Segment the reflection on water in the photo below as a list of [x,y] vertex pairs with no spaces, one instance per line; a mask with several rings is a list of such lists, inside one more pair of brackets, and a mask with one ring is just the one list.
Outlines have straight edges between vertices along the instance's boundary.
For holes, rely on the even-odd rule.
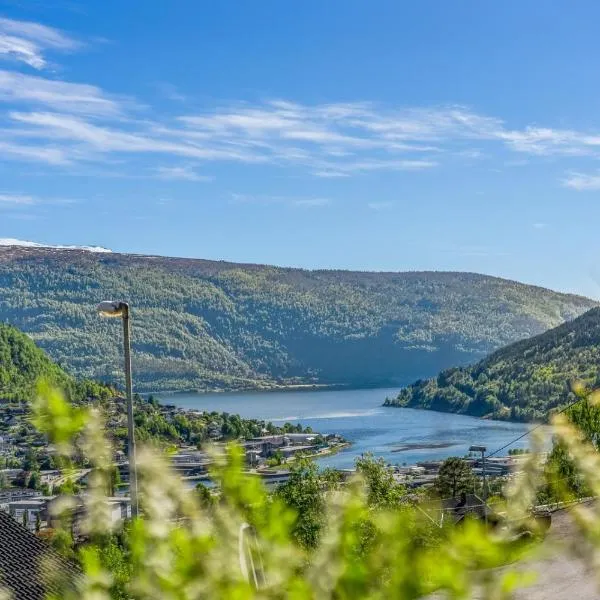
[[[411,409],[387,408],[381,406],[385,398],[397,395],[398,389],[311,391],[176,395],[162,396],[162,401],[186,408],[201,410],[237,413],[244,417],[263,419],[280,425],[285,422],[300,423],[322,433],[339,433],[353,443],[352,447],[335,455],[319,460],[322,465],[344,468],[352,467],[356,457],[369,451],[393,464],[411,464],[419,461],[466,455],[471,444],[484,445],[492,452],[528,430],[529,425],[478,419],[467,416]],[[515,448],[526,448],[529,441],[525,438],[515,444]],[[545,431],[549,440],[549,428]]]

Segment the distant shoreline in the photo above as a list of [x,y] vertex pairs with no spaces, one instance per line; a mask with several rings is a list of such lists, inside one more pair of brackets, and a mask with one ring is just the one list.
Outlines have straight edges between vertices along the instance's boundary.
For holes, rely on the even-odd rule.
[[150,395],[157,396],[174,396],[194,394],[195,395],[211,395],[246,394],[251,395],[276,392],[341,391],[387,389],[400,389],[406,385],[388,382],[379,384],[344,384],[340,383],[336,384],[279,384],[263,388],[259,387],[201,390],[196,389],[142,392],[138,392],[141,396],[146,397]]

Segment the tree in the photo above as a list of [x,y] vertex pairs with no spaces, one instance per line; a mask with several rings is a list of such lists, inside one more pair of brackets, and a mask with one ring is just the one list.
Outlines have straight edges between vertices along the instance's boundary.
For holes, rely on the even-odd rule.
[[208,487],[202,483],[198,483],[195,488],[197,495],[200,504],[203,508],[208,509],[213,507],[215,503],[215,498]]
[[396,508],[406,494],[406,489],[394,479],[393,471],[385,465],[383,458],[375,459],[371,453],[366,453],[356,460],[355,464],[358,472],[364,477],[367,488],[367,501],[370,508]]
[[103,539],[97,542],[98,556],[100,563],[112,576],[112,584],[110,590],[110,598],[117,600],[128,600],[132,597],[128,590],[128,586],[131,576],[131,559],[126,541],[127,536],[124,532],[122,536],[107,536]]
[[28,487],[35,490],[39,489],[39,488],[41,484],[41,480],[40,473],[37,471],[33,471],[35,472],[32,472],[29,478]]
[[436,479],[434,485],[436,491],[441,498],[455,497],[464,492],[472,492],[475,485],[475,478],[470,467],[463,459],[456,457],[451,457],[446,459],[440,468]]
[[38,471],[40,467],[39,468],[39,463],[36,454],[32,448],[28,448],[25,455],[23,462],[23,467],[22,467],[24,471]]
[[[225,446],[224,460],[216,461],[212,475],[221,488],[221,498],[211,511],[201,510],[197,498],[162,461],[140,461],[144,479],[143,516],[133,523],[127,522],[117,535],[108,530],[103,511],[90,510],[91,539],[74,547],[72,537],[68,535],[71,511],[62,514],[52,544],[80,564],[84,577],[67,577],[64,583],[77,589],[58,590],[53,597],[69,599],[90,597],[124,599],[234,598],[243,600],[289,597],[299,600],[327,597],[348,600],[363,598],[392,598],[414,600],[435,597],[486,597],[511,597],[523,581],[518,572],[505,564],[525,556],[530,544],[512,543],[528,516],[529,495],[517,495],[514,502],[515,517],[506,520],[507,532],[491,531],[476,519],[460,527],[438,527],[427,515],[409,505],[396,509],[375,510],[366,504],[367,492],[358,480],[334,493],[326,493],[326,479],[314,463],[302,457],[292,470],[291,481],[270,497],[258,477],[243,474],[243,451],[238,445]],[[582,446],[572,429],[557,432],[585,472],[592,490],[600,487],[596,453]],[[79,431],[73,431],[65,456],[80,444],[94,453],[89,462],[107,470],[110,460],[95,432],[83,422]],[[597,535],[598,519],[592,512],[586,520],[572,520],[591,551],[582,554],[596,572],[598,566],[593,562],[600,545]],[[365,456],[360,464],[364,480],[375,490],[390,487],[390,470],[380,462]],[[53,421],[51,408],[38,410],[49,439],[56,439],[72,409],[65,406],[56,411],[60,418]],[[91,477],[89,483],[92,501],[105,491],[104,482]],[[309,533],[318,541],[304,551],[297,546],[298,535]],[[534,487],[536,478],[525,469],[525,491]],[[310,529],[298,530],[304,514],[311,514]],[[282,501],[297,508],[298,518],[295,523]],[[327,535],[320,535],[327,518]]]
[[284,461],[284,457],[282,452],[278,449],[277,449],[267,461],[268,466],[278,466],[282,465]]
[[109,488],[108,492],[110,496],[114,496],[118,487],[120,487],[122,482],[119,468],[115,465],[111,470],[108,485]]
[[275,495],[282,499],[286,504],[296,512],[296,520],[293,530],[293,534],[297,541],[305,548],[316,548],[324,522],[324,507],[323,488],[316,464],[308,458],[300,457],[293,465],[290,470],[290,478],[276,490]]
[[[555,440],[545,467],[547,484],[542,491],[541,499],[546,500],[567,496],[580,497],[593,493],[586,484],[574,460],[570,455],[564,442],[560,440]],[[586,440],[592,444],[596,449],[600,451],[600,408],[588,400],[589,392],[581,390],[582,400],[567,411],[567,415],[571,423],[576,426]]]

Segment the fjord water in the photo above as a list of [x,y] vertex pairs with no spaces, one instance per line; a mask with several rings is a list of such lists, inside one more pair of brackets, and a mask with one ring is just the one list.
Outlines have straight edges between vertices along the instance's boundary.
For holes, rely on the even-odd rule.
[[[235,413],[247,418],[259,418],[281,426],[284,422],[299,423],[321,433],[338,433],[353,443],[350,448],[320,460],[321,465],[342,468],[351,468],[356,457],[369,451],[393,464],[413,464],[419,461],[465,455],[472,444],[483,444],[492,452],[530,429],[527,424],[485,420],[467,416],[423,410],[385,407],[381,406],[386,397],[394,397],[399,388],[390,389],[260,392],[200,394],[177,394],[160,397],[163,402],[189,409]],[[529,441],[526,437],[510,447],[526,448]]]

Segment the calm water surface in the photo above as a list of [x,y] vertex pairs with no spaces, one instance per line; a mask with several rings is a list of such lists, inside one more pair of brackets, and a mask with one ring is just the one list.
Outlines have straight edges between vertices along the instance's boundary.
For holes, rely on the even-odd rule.
[[[351,447],[333,456],[320,459],[321,465],[342,468],[351,468],[356,457],[368,451],[382,457],[391,464],[413,464],[419,461],[465,455],[472,444],[485,445],[490,452],[502,446],[528,430],[529,426],[525,424],[485,420],[459,415],[422,410],[399,408],[388,408],[381,406],[386,397],[395,397],[399,388],[387,389],[319,391],[259,392],[200,394],[178,394],[160,396],[163,402],[191,409],[236,413],[244,417],[262,419],[278,424],[299,422],[320,433],[338,433],[353,443]],[[528,445],[527,436],[511,447],[524,448]]]

